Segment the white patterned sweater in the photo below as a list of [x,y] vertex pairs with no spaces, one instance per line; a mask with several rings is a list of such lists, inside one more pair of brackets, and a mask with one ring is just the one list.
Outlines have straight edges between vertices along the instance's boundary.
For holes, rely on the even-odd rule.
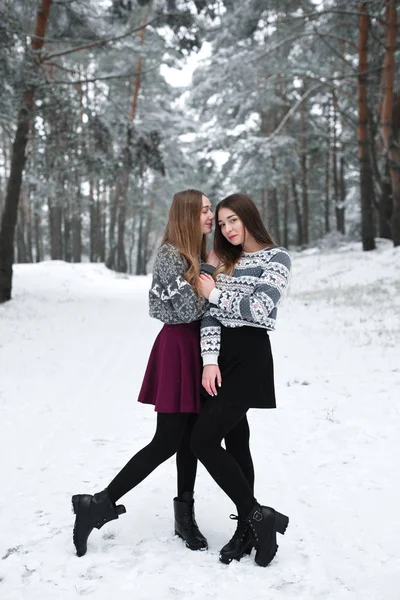
[[201,352],[204,365],[211,364],[218,364],[218,358],[220,350],[221,324],[227,327],[251,326],[274,331],[277,313],[277,306],[288,284],[291,267],[291,259],[287,250],[281,247],[266,248],[254,253],[244,252],[237,263],[232,276],[221,273],[216,276],[216,287],[211,293],[209,299],[209,305],[203,317],[201,327]]

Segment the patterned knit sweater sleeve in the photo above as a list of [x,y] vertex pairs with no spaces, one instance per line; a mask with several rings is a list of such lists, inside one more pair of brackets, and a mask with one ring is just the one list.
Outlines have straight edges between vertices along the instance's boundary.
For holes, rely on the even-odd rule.
[[210,314],[210,307],[208,307],[201,321],[201,354],[204,366],[211,364],[218,364],[218,358],[220,350],[221,332],[221,324],[217,319]]
[[194,290],[184,277],[186,269],[184,259],[177,249],[170,244],[164,244],[158,251],[153,268],[152,284],[149,293],[149,310],[150,316],[168,324],[188,323],[200,319],[204,313],[205,301],[198,299]]
[[218,307],[220,313],[231,318],[237,318],[243,321],[267,327],[268,318],[279,302],[288,284],[291,267],[291,259],[289,254],[285,251],[279,251],[266,264],[263,269],[259,282],[249,294],[246,289],[236,289],[233,294],[232,290],[215,289],[210,296],[209,301]]

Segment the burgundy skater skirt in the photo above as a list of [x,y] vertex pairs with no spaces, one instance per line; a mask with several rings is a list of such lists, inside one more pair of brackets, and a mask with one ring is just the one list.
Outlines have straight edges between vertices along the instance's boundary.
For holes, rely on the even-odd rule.
[[157,412],[170,413],[199,413],[200,409],[201,371],[202,373],[200,350],[200,320],[189,323],[181,324],[165,324],[158,335],[152,348],[138,400],[140,402],[154,405]]

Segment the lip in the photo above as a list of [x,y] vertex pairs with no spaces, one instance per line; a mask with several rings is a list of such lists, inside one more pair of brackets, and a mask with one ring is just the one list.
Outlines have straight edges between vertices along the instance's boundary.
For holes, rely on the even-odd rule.
[[232,236],[228,236],[229,238],[229,240],[231,240],[237,237],[237,234],[236,234]]

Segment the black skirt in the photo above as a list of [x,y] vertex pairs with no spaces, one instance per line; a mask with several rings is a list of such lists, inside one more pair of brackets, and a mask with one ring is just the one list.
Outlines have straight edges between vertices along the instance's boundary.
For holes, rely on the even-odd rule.
[[217,394],[234,399],[235,403],[242,403],[249,408],[276,408],[273,359],[268,331],[264,329],[247,326],[232,328],[221,326],[221,346],[219,360],[222,379],[222,385]]

